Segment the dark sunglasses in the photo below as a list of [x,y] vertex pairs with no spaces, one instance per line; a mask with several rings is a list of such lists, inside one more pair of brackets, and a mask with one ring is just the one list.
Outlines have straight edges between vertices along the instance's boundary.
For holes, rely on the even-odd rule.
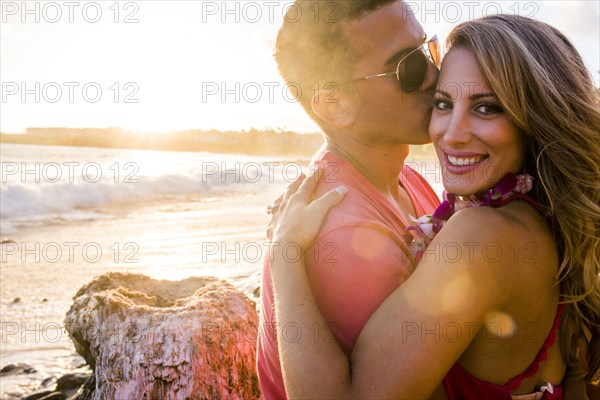
[[391,72],[367,76],[360,78],[351,79],[339,83],[342,84],[366,80],[395,75],[397,79],[402,91],[406,93],[414,93],[419,90],[425,79],[427,74],[429,60],[439,69],[441,66],[441,45],[436,34],[430,40],[424,39],[424,43],[410,52],[399,61],[395,71]]

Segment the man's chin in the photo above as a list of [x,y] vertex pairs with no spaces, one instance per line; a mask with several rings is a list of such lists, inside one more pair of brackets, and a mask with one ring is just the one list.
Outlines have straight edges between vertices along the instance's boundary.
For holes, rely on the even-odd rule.
[[422,145],[429,144],[432,142],[429,134],[428,129],[423,129],[422,131],[417,133],[413,136],[410,138],[410,142],[407,144],[414,145]]

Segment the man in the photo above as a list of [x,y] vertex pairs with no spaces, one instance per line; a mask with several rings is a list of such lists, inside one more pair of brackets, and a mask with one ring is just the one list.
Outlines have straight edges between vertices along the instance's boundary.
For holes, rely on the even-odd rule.
[[[325,175],[316,195],[341,185],[350,189],[343,202],[330,212],[313,247],[305,255],[306,267],[319,305],[337,340],[347,354],[351,353],[360,330],[382,301],[414,271],[415,263],[408,249],[406,228],[412,224],[410,217],[431,213],[440,202],[433,191],[417,173],[403,165],[410,145],[429,143],[428,128],[432,107],[432,98],[438,70],[419,48],[424,44],[425,32],[402,0],[342,0],[321,2],[297,0],[290,9],[277,40],[276,59],[285,81],[298,85],[297,98],[306,111],[322,128],[325,134],[326,144],[313,158],[313,164],[318,164]],[[285,329],[291,341],[298,335],[314,335],[315,340],[333,340],[324,336],[321,327],[282,327],[277,325],[273,309],[273,293],[268,265],[264,265],[261,295],[261,317],[257,352],[259,380],[265,399],[286,398],[277,346],[277,329]]]

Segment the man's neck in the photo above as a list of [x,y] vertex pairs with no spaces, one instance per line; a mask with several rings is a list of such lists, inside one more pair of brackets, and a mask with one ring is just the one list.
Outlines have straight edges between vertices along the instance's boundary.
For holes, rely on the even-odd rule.
[[346,141],[343,145],[333,140],[328,139],[325,148],[347,160],[385,196],[395,200],[399,200],[399,176],[406,158],[409,152],[409,144],[403,144],[367,145],[354,141]]

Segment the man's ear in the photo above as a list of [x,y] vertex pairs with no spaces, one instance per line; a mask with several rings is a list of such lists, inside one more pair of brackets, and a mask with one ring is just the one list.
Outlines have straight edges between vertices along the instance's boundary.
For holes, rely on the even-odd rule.
[[345,94],[340,93],[339,88],[336,87],[334,92],[330,89],[322,89],[315,92],[311,102],[313,112],[330,125],[337,128],[349,127],[354,121],[356,110],[355,99]]

